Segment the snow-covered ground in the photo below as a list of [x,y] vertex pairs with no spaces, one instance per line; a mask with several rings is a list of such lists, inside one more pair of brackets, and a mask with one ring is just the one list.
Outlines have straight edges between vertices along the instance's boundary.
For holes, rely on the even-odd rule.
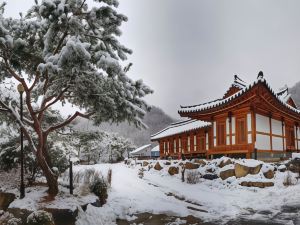
[[[144,177],[141,179],[137,176],[142,165],[130,166],[120,163],[118,164],[102,164],[91,166],[79,166],[75,167],[75,171],[91,167],[105,174],[108,169],[112,168],[112,183],[107,204],[101,208],[96,208],[90,205],[86,212],[80,212],[77,225],[98,224],[115,224],[116,218],[121,218],[129,220],[135,220],[134,214],[148,212],[154,214],[166,214],[181,217],[185,217],[189,215],[200,218],[204,221],[213,221],[217,223],[224,223],[241,217],[262,220],[272,220],[281,224],[296,224],[292,219],[300,216],[299,210],[284,216],[284,219],[275,217],[282,211],[282,207],[291,207],[300,205],[300,183],[290,186],[284,186],[283,182],[288,172],[275,172],[275,178],[270,180],[274,182],[274,186],[262,189],[253,187],[244,187],[239,185],[240,181],[235,178],[229,178],[226,180],[217,179],[212,181],[201,179],[198,184],[189,184],[181,182],[180,174],[173,176],[169,175],[166,167],[160,171],[152,169],[144,171]],[[248,175],[245,179],[257,179],[261,174],[256,175]]]

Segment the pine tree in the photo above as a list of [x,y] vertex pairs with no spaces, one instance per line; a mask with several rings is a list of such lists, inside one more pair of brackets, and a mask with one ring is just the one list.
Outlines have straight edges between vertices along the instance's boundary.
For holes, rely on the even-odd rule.
[[[127,17],[117,12],[118,0],[96,0],[98,6],[89,8],[85,0],[44,0],[40,2],[36,0],[34,5],[24,17],[21,13],[19,19],[5,18],[3,15],[5,4],[1,5],[0,26],[0,81],[4,82],[13,81],[12,85],[18,82],[23,85],[25,98],[24,102],[26,111],[23,123],[20,119],[16,91],[4,92],[7,90],[1,89],[0,104],[0,111],[5,113],[20,125],[29,143],[46,178],[49,188],[49,194],[54,195],[58,193],[57,177],[50,167],[51,163],[48,156],[47,141],[49,134],[69,124],[78,117],[91,118],[98,124],[104,121],[119,122],[126,120],[140,127],[143,126],[142,118],[148,106],[142,98],[153,91],[140,80],[134,82],[126,75],[131,65],[123,67],[121,61],[127,60],[127,56],[132,51],[119,43],[118,38],[121,34],[120,27],[123,21],[127,21]],[[45,123],[45,114],[53,105],[60,102],[69,102],[82,110],[76,112],[63,121]],[[36,137],[36,142],[32,137],[32,131]]]

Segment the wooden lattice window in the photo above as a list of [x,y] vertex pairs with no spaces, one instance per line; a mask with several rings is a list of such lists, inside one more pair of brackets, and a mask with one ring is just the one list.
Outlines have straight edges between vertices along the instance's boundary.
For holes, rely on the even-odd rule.
[[286,137],[287,145],[287,149],[290,150],[295,149],[295,135],[294,128],[291,126],[287,126]]
[[199,141],[200,140],[199,146],[200,150],[205,150],[206,148],[206,146],[205,137],[200,137]]
[[217,144],[220,145],[226,145],[226,123],[224,122],[218,122],[217,125]]
[[237,144],[243,144],[247,143],[247,133],[246,118],[237,118],[236,121],[236,140]]

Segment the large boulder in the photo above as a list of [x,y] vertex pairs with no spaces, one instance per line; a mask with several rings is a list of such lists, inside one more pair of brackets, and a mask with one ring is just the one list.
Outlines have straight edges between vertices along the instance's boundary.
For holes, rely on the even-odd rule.
[[179,168],[177,167],[171,166],[170,168],[169,166],[168,173],[172,176],[179,173]]
[[274,171],[272,170],[268,170],[268,171],[263,173],[263,175],[266,177],[264,178],[270,179],[274,178]]
[[285,172],[287,168],[286,167],[285,165],[282,165],[278,166],[278,171],[281,172]]
[[230,169],[222,170],[220,173],[220,177],[223,181],[224,180],[230,177],[235,176],[235,169],[233,168],[228,168]]
[[205,166],[206,164],[206,162],[202,159],[194,159],[194,163],[199,164],[201,166]]
[[10,203],[14,201],[16,197],[14,194],[10,193],[0,192],[0,210],[7,210],[8,206],[10,205]]
[[288,163],[286,164],[288,165],[286,165],[288,169],[289,170],[294,173],[300,173],[300,159],[297,158],[292,160]]
[[163,169],[163,167],[161,166],[159,162],[157,162],[154,167],[155,170],[159,170],[159,171]]
[[167,165],[171,165],[171,162],[169,161],[167,161],[163,164]]
[[224,166],[232,164],[232,163],[231,159],[227,158],[227,159],[222,160],[219,165],[220,168],[223,168]]
[[238,178],[246,176],[249,174],[253,174],[251,175],[257,174],[259,173],[262,166],[262,164],[260,164],[253,166],[241,165],[243,164],[236,163],[234,169],[235,167],[235,176]]
[[273,182],[269,182],[255,181],[244,181],[239,185],[249,187],[257,187],[262,188],[274,186],[274,183]]
[[270,179],[274,178],[274,168],[275,170],[274,166],[273,166],[269,164],[263,164],[261,170],[261,171],[263,174],[265,178]]
[[185,169],[198,169],[200,166],[201,165],[189,162],[186,162],[185,165]]
[[143,167],[145,167],[149,165],[149,162],[145,161],[143,161]]
[[220,178],[215,174],[206,174],[201,177],[208,180],[214,180]]

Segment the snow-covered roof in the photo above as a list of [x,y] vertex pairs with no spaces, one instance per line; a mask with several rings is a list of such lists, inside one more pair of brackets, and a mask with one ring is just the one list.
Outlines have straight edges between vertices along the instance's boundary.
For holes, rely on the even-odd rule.
[[276,92],[272,89],[263,76],[263,72],[260,72],[256,80],[253,82],[247,85],[239,91],[232,95],[226,98],[218,99],[217,99],[213,101],[201,104],[189,106],[179,106],[182,108],[178,111],[179,113],[196,112],[211,109],[226,103],[240,96],[249,90],[254,86],[259,83],[264,83],[266,86],[275,97],[277,97],[278,101],[280,102],[288,108],[293,111],[300,114],[300,110],[297,109],[288,104],[287,103],[287,102],[291,96],[288,92],[287,90]]
[[154,140],[159,139],[165,137],[171,136],[177,134],[182,133],[193,130],[209,126],[212,124],[209,122],[202,121],[200,120],[190,119],[184,121],[173,123],[171,125],[160,131],[155,134],[151,135],[151,140]]
[[130,152],[130,154],[137,154],[149,147],[151,146],[151,144],[147,144],[147,145],[142,146]]
[[155,146],[155,147],[151,149],[151,152],[159,152],[159,145]]
[[289,93],[288,88],[287,86],[282,87],[284,88],[278,89],[280,90],[276,93],[279,99],[280,98],[283,102],[287,103],[290,98],[291,98],[291,94]]

